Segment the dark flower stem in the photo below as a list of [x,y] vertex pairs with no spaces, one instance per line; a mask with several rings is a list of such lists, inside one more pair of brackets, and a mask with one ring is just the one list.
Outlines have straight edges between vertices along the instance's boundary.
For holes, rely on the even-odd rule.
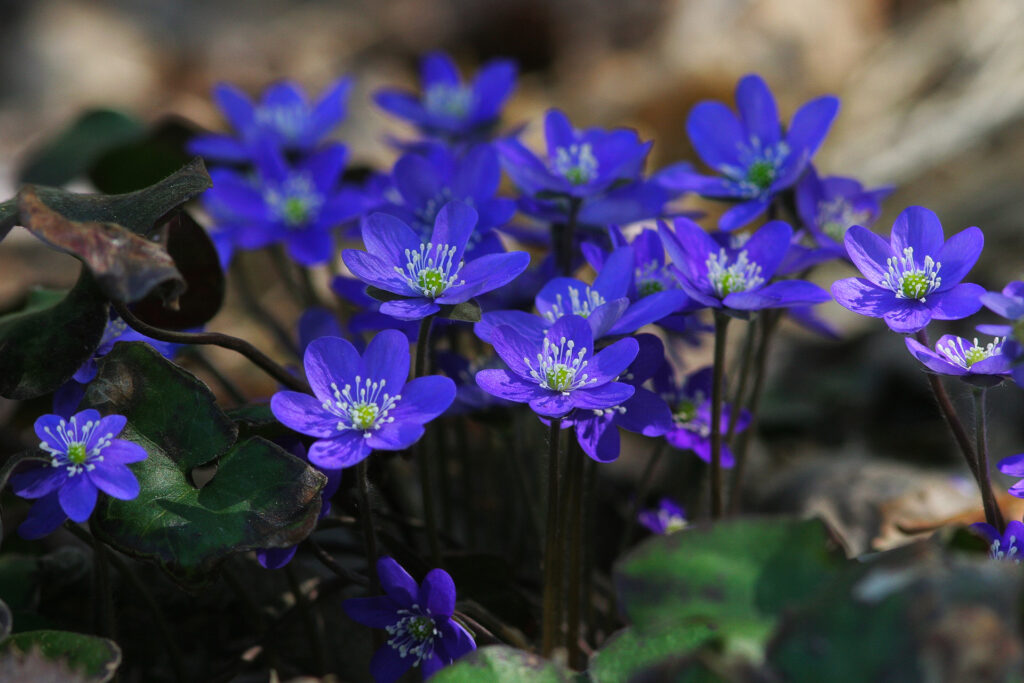
[[569,513],[566,517],[568,529],[569,552],[567,616],[568,621],[567,634],[568,659],[571,667],[581,671],[585,665],[583,653],[580,647],[580,627],[581,605],[583,535],[582,518],[582,497],[584,462],[585,457],[575,439],[570,436],[568,454],[568,503]]
[[584,458],[583,517],[583,549],[584,567],[582,581],[582,592],[584,603],[584,623],[587,627],[584,638],[592,643],[595,639],[594,586],[594,576],[596,569],[595,527],[597,494],[597,462],[589,458]]
[[734,445],[735,434],[750,375],[750,366],[753,356],[754,341],[758,330],[761,326],[757,320],[751,320],[746,327],[742,352],[739,361],[739,367],[736,372],[737,378],[737,384],[730,403],[732,407],[729,420],[726,441],[730,446]]
[[566,277],[571,276],[574,252],[574,241],[579,211],[581,204],[581,199],[574,197],[570,197],[569,202],[566,222],[562,225],[560,231],[554,231],[552,238],[556,253],[556,264],[561,274]]
[[1001,535],[1005,531],[1005,526],[1001,511],[995,498],[991,485],[988,461],[986,400],[987,388],[976,387],[973,391],[974,403],[974,413],[978,482],[981,492],[987,523],[994,527]]
[[247,341],[224,334],[211,332],[201,333],[188,333],[161,329],[148,324],[135,317],[123,302],[112,302],[112,306],[118,314],[128,325],[141,334],[160,341],[182,344],[214,345],[229,349],[241,354],[281,384],[293,390],[309,394],[310,389],[305,381],[294,376]]
[[360,514],[364,536],[364,542],[368,566],[367,573],[370,579],[370,595],[376,595],[379,591],[379,581],[376,568],[377,554],[377,544],[369,493],[368,470],[368,459],[364,459],[357,464],[357,474]]
[[561,419],[551,419],[548,434],[548,482],[547,519],[543,565],[543,576],[542,656],[549,658],[556,645],[557,634],[560,630],[559,587],[561,583],[559,529],[558,509],[559,491],[559,443]]
[[284,567],[289,587],[303,623],[303,626],[313,654],[317,675],[321,675],[328,670],[326,651],[309,602],[303,592],[293,565],[290,563]]
[[[421,488],[424,511],[424,520],[426,527],[431,559],[433,567],[438,568],[442,567],[442,558],[435,511],[435,505],[431,466],[429,454],[419,441],[413,448],[414,452],[413,457],[417,460],[420,472]],[[418,378],[426,375],[429,369],[429,358],[430,340],[432,324],[435,316],[431,315],[421,319],[417,341],[414,372],[414,377]]]
[[721,421],[724,393],[724,373],[727,327],[730,318],[722,312],[714,311],[714,335],[713,376],[711,392],[711,470],[710,485],[711,513],[712,519],[718,519],[722,517],[724,510],[723,498],[724,488],[721,458],[722,444]]

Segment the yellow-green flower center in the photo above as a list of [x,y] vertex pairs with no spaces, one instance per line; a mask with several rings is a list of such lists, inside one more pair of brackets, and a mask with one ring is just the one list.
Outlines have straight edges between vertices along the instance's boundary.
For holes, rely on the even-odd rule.
[[427,268],[420,271],[417,276],[417,284],[420,291],[429,296],[435,296],[446,289],[447,283],[444,275],[438,268]]
[[309,216],[309,208],[306,201],[302,198],[298,197],[290,197],[284,201],[282,209],[282,216],[285,222],[289,225],[300,225],[306,222]]
[[638,289],[638,292],[641,298],[659,292],[664,291],[664,286],[659,280],[648,280],[640,282]]
[[770,187],[775,178],[776,172],[775,164],[771,162],[763,160],[759,160],[752,163],[748,168],[746,174],[746,180],[756,187],[763,190]]
[[917,271],[904,275],[901,290],[904,298],[918,299],[925,295],[928,291],[929,287],[929,278],[921,271]]
[[349,414],[351,418],[353,428],[360,430],[365,430],[373,427],[380,411],[377,403],[357,403],[350,408]]
[[415,640],[422,641],[432,637],[434,633],[434,623],[429,617],[421,616],[410,620],[407,625],[407,634]]
[[86,447],[84,443],[73,443],[68,446],[67,457],[70,462],[76,465],[80,465],[86,462],[88,456]]
[[549,388],[556,391],[564,391],[571,388],[576,373],[570,368],[563,364],[558,364],[548,369],[545,375],[546,382]]
[[673,415],[676,422],[679,423],[687,423],[693,421],[696,416],[697,407],[695,403],[687,399],[681,399],[677,405]]

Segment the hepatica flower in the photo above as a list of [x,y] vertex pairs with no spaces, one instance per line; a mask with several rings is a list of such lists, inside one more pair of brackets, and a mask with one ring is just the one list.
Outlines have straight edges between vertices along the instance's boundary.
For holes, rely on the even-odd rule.
[[952,335],[943,335],[936,344],[934,350],[928,348],[913,338],[907,337],[905,341],[908,350],[931,371],[939,374],[955,376],[973,385],[985,387],[999,384],[1010,372],[1010,360],[1002,352],[1004,341],[998,337],[983,346],[976,337],[970,341],[961,337]]
[[889,185],[867,191],[857,179],[839,176],[819,177],[813,165],[809,165],[806,172],[796,187],[797,208],[802,223],[811,231],[820,247],[828,248],[838,256],[845,256],[844,242],[846,231],[853,225],[870,227],[881,213],[881,202],[895,189]]
[[804,280],[790,279],[770,282],[790,247],[793,229],[784,221],[770,221],[746,239],[727,239],[728,246],[724,246],[691,220],[677,218],[674,232],[664,224],[659,224],[659,232],[665,248],[672,260],[680,287],[693,299],[711,308],[746,311],[817,304],[829,299],[828,294],[818,286]]
[[[676,449],[692,451],[704,461],[711,462],[711,385],[713,380],[711,367],[705,367],[689,375],[681,386],[676,385],[671,367],[666,363],[665,368],[654,376],[654,389],[672,410],[674,426],[665,435],[667,442]],[[723,436],[727,434],[733,406],[724,404],[719,428]],[[721,455],[722,467],[729,468],[734,465],[734,456],[723,439]],[[738,415],[735,431],[740,432],[746,429],[751,419],[749,413],[744,410]]]
[[304,369],[314,396],[289,390],[276,393],[271,400],[271,411],[281,423],[296,431],[316,438],[308,453],[309,461],[321,469],[336,470],[352,466],[366,458],[374,450],[403,450],[417,441],[424,432],[424,424],[443,413],[454,400],[455,386],[450,378],[438,376],[419,377],[406,383],[410,364],[408,337],[396,330],[384,330],[373,337],[362,357],[347,340],[334,337],[323,337],[310,342],[304,354]]
[[235,248],[258,249],[274,243],[284,243],[294,261],[307,266],[325,262],[331,257],[334,247],[332,230],[358,215],[363,205],[363,197],[338,185],[348,152],[340,145],[328,146],[304,158],[296,166],[290,166],[277,149],[264,145],[260,149],[257,161],[258,174],[254,179],[223,168],[211,171],[214,187],[203,195],[204,205],[217,222],[218,229],[213,236],[218,239],[223,262],[231,259],[222,252]]
[[574,409],[600,410],[621,404],[633,395],[635,387],[614,380],[634,361],[639,349],[637,341],[631,338],[621,339],[595,354],[591,328],[583,317],[568,314],[556,321],[539,342],[528,339],[508,326],[499,326],[494,332],[491,343],[501,359],[508,365],[509,369],[484,369],[476,374],[476,383],[490,394],[518,403],[528,403],[533,411],[544,417],[561,418]]
[[380,312],[402,320],[416,320],[440,312],[441,306],[463,303],[477,295],[503,286],[524,271],[529,264],[529,255],[525,252],[489,254],[468,262],[463,257],[468,239],[477,221],[477,212],[461,202],[452,201],[445,205],[438,214],[429,241],[423,242],[411,228],[399,219],[383,213],[373,214],[365,220],[362,233],[366,251],[346,249],[341,256],[352,273],[368,284],[400,297],[381,304]]
[[421,95],[390,89],[382,90],[375,95],[376,102],[382,109],[417,126],[423,134],[453,141],[465,141],[481,135],[497,123],[505,102],[514,89],[516,77],[516,65],[510,60],[494,60],[484,64],[471,82],[463,82],[453,61],[444,53],[430,53],[421,61],[421,78],[423,91]]
[[188,148],[190,152],[216,161],[241,162],[254,160],[257,147],[268,142],[284,150],[306,152],[315,148],[345,117],[347,99],[352,86],[352,79],[345,76],[328,87],[316,102],[310,103],[300,87],[290,82],[277,83],[266,90],[259,104],[254,104],[244,92],[229,84],[219,84],[214,90],[214,98],[235,131],[235,136],[219,134],[200,135],[190,141]]
[[980,297],[983,305],[990,310],[1011,321],[1013,325],[989,325],[979,326],[979,331],[990,334],[1000,335],[1004,337],[1002,353],[1009,360],[1014,381],[1020,386],[1024,386],[1024,363],[1020,362],[1024,353],[1024,324],[1024,282],[1016,281],[1010,283],[1000,292],[987,292]]
[[792,186],[804,171],[825,137],[838,110],[839,100],[831,96],[820,97],[805,104],[796,112],[788,129],[783,132],[774,98],[763,79],[756,75],[747,75],[739,81],[735,93],[738,115],[720,102],[702,102],[695,106],[688,117],[686,128],[692,144],[700,157],[718,175],[706,176],[694,173],[687,164],[665,169],[659,176],[661,184],[679,191],[693,191],[707,197],[736,200],[738,204],[724,213],[719,222],[719,229],[730,231],[743,226],[762,214],[777,193]]
[[986,523],[976,523],[969,526],[990,543],[990,558],[997,560],[1011,562],[1018,565],[1021,561],[1024,554],[1024,523],[1016,519],[1007,523],[1006,531],[1001,534],[992,526]]
[[386,644],[375,653],[370,664],[371,673],[377,683],[390,683],[397,680],[410,668],[420,666],[425,679],[477,647],[473,638],[453,617],[456,593],[452,577],[442,569],[432,569],[419,585],[393,558],[383,557],[377,561],[377,572],[385,595],[345,600],[342,606],[347,615],[356,622],[372,628],[384,629],[388,636]]
[[846,232],[845,245],[850,258],[865,277],[841,279],[831,286],[835,300],[848,309],[862,315],[883,318],[891,330],[902,333],[912,333],[922,329],[933,319],[952,320],[964,318],[978,311],[984,291],[979,285],[960,282],[977,260],[983,246],[983,233],[976,227],[969,227],[945,241],[941,224],[934,213],[924,207],[908,207],[897,217],[888,243],[876,234],[860,226],[853,226]]
[[147,452],[137,444],[116,438],[125,427],[127,419],[120,415],[100,416],[98,411],[89,408],[66,419],[57,415],[44,415],[35,421],[35,431],[40,440],[39,448],[50,457],[50,463],[11,477],[12,490],[20,497],[37,500],[30,510],[27,518],[19,527],[19,535],[28,539],[39,538],[52,532],[68,518],[79,523],[86,521],[94,509],[99,491],[122,500],[134,499],[139,493],[139,483],[127,465],[147,459]]
[[674,501],[668,498],[662,498],[656,508],[643,510],[638,513],[638,522],[653,533],[660,535],[667,535],[684,529],[687,525],[685,510]]
[[[1001,473],[1020,478],[1024,478],[1024,453],[1003,458],[998,464],[997,468]],[[1024,481],[1019,481],[1007,490],[1010,494],[1019,498],[1024,498]]]

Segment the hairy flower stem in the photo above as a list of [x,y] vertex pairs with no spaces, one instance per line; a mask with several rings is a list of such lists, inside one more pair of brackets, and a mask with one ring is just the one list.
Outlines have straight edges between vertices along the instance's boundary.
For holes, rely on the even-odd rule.
[[742,351],[739,360],[739,366],[736,372],[737,382],[730,404],[732,409],[730,414],[726,439],[726,443],[733,447],[738,422],[750,375],[750,365],[753,358],[754,341],[761,326],[756,318],[747,323]]
[[548,435],[548,483],[547,518],[543,564],[542,635],[542,656],[549,658],[556,645],[557,634],[560,630],[560,612],[559,587],[561,582],[560,561],[561,551],[559,533],[558,505],[559,497],[559,443],[561,419],[551,419]]
[[[756,430],[756,425],[767,372],[767,363],[771,341],[782,313],[776,310],[769,310],[762,313],[759,324],[760,334],[753,369],[754,384],[744,407],[750,414],[750,421],[745,431],[737,435],[736,446],[734,450],[735,462],[731,484],[729,512],[735,515],[739,510],[741,500],[740,493],[751,440]],[[730,427],[738,418],[743,408],[734,403]]]
[[567,494],[569,513],[566,517],[568,530],[569,552],[567,615],[568,622],[567,635],[568,659],[570,667],[581,671],[585,666],[585,658],[580,646],[580,630],[582,574],[583,531],[582,520],[582,498],[584,463],[585,457],[575,439],[570,438],[568,470],[568,490]]
[[[413,456],[419,465],[421,489],[424,512],[424,519],[430,551],[432,566],[438,568],[442,567],[442,558],[437,526],[431,464],[429,455],[421,445],[422,439],[413,446]],[[415,379],[426,375],[429,369],[429,350],[432,324],[435,316],[431,315],[421,319],[417,341],[414,374]]]
[[556,254],[556,264],[561,275],[568,277],[572,275],[574,250],[575,234],[577,226],[578,215],[582,200],[573,196],[569,201],[567,217],[565,224],[560,224],[559,228],[552,231],[552,241]]
[[717,310],[714,315],[714,335],[713,375],[711,393],[711,472],[710,483],[711,515],[712,519],[720,519],[724,511],[724,485],[721,458],[722,444],[721,421],[724,394],[724,371],[727,328],[730,318]]
[[245,340],[219,333],[189,333],[166,330],[152,326],[136,318],[123,302],[112,302],[112,306],[118,314],[131,328],[144,335],[157,340],[180,344],[200,344],[220,346],[241,354],[281,384],[295,391],[306,393],[310,392],[309,386],[304,380],[297,378]]
[[582,592],[584,603],[583,623],[587,627],[583,637],[589,642],[594,642],[596,638],[595,630],[594,597],[594,576],[596,569],[595,525],[597,494],[597,462],[589,458],[584,458],[584,469],[583,500],[583,556],[584,566],[582,582]]
[[303,592],[293,564],[290,563],[284,567],[289,588],[301,617],[306,636],[313,654],[317,675],[321,675],[328,670],[327,658],[323,641],[309,602]]
[[994,527],[1001,534],[1005,531],[1005,526],[1001,511],[995,498],[991,485],[988,460],[986,400],[987,388],[977,387],[973,389],[975,433],[977,461],[978,482],[981,492],[986,519],[987,523]]
[[364,536],[364,543],[367,561],[367,571],[370,581],[370,594],[375,595],[379,593],[379,580],[376,569],[377,553],[377,543],[369,492],[368,471],[368,459],[364,459],[356,465],[356,467],[360,514]]

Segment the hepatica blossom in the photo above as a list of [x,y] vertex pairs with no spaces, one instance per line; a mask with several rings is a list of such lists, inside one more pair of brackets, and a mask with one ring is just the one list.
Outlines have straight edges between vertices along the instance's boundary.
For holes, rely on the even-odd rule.
[[393,558],[383,557],[377,561],[377,573],[385,595],[345,600],[342,606],[347,615],[356,622],[372,628],[384,629],[388,636],[386,644],[375,653],[370,663],[371,673],[377,683],[390,683],[397,680],[410,668],[420,666],[425,679],[477,647],[473,638],[453,617],[456,593],[452,577],[442,569],[432,569],[419,585]]
[[540,416],[560,419],[574,409],[600,410],[621,404],[633,395],[634,387],[614,380],[635,360],[639,348],[636,339],[627,338],[617,341],[595,354],[593,335],[587,320],[577,315],[567,315],[556,321],[539,342],[528,339],[508,326],[499,326],[494,332],[491,343],[501,359],[508,365],[509,369],[484,369],[476,374],[476,383],[490,394],[518,403],[527,403]]
[[990,334],[1000,335],[1004,337],[1002,353],[1009,360],[1014,381],[1020,386],[1024,386],[1024,365],[1021,361],[1024,354],[1024,328],[1021,323],[1024,319],[1024,282],[1016,281],[1010,283],[1000,292],[987,292],[980,297],[983,305],[990,310],[1011,321],[1013,325],[989,325],[979,326],[979,331]]
[[684,218],[677,218],[674,231],[659,223],[659,231],[665,248],[672,260],[676,275],[681,287],[692,299],[712,308],[745,311],[806,305],[820,303],[829,299],[828,294],[818,286],[804,280],[790,279],[770,282],[790,247],[792,228],[784,221],[770,221],[746,239],[728,239],[729,246],[723,246],[694,222]]
[[352,466],[363,460],[374,450],[403,450],[417,441],[424,432],[424,424],[443,413],[454,400],[455,386],[450,378],[438,376],[425,376],[406,382],[410,364],[409,344],[406,336],[397,330],[384,330],[373,338],[361,357],[352,344],[342,338],[324,337],[309,343],[304,354],[304,368],[314,396],[289,390],[276,393],[271,400],[271,409],[275,417],[287,427],[317,439],[308,451],[309,461],[321,469],[336,470]]
[[990,558],[997,560],[1011,562],[1017,564],[1021,563],[1024,552],[1024,523],[1016,519],[1007,523],[1005,532],[1001,534],[992,526],[986,523],[975,523],[970,526],[990,543]]
[[[998,464],[997,468],[1001,473],[1020,478],[1024,478],[1024,453],[1003,458]],[[1008,491],[1010,494],[1019,498],[1024,498],[1024,481],[1017,481]]]
[[813,165],[809,165],[806,172],[796,187],[797,208],[802,223],[811,231],[820,247],[827,248],[838,256],[846,256],[843,246],[846,231],[853,225],[870,227],[881,213],[881,203],[895,188],[887,186],[866,190],[857,179],[839,176],[819,177]]
[[315,103],[310,103],[300,87],[290,82],[277,83],[266,90],[259,104],[254,104],[244,92],[229,84],[219,84],[214,90],[214,98],[234,130],[235,135],[211,134],[197,136],[187,145],[190,152],[216,161],[241,162],[254,160],[257,147],[268,142],[285,150],[307,152],[312,150],[345,118],[347,99],[352,86],[352,79],[345,76],[328,87]]
[[720,102],[702,102],[695,106],[688,117],[686,127],[691,142],[701,159],[719,175],[711,176],[698,175],[686,164],[664,170],[659,176],[660,183],[679,191],[693,191],[707,197],[737,200],[738,204],[724,213],[719,222],[719,229],[730,231],[743,226],[762,214],[777,193],[792,186],[804,171],[824,139],[838,110],[839,100],[831,96],[820,97],[805,104],[795,114],[785,133],[780,122],[774,98],[763,79],[756,75],[747,75],[738,82],[735,95],[738,115]]
[[905,341],[908,350],[931,371],[939,374],[956,376],[969,383],[978,386],[993,386],[1002,382],[1004,378],[1010,374],[1010,360],[1002,352],[1004,340],[997,338],[984,345],[976,338],[969,340],[955,335],[943,335],[936,344],[934,350],[928,348],[913,338],[907,337]]
[[505,102],[515,88],[516,64],[507,60],[494,60],[484,64],[471,82],[463,82],[453,61],[444,53],[430,53],[421,61],[422,95],[397,90],[385,89],[375,95],[376,103],[386,111],[417,126],[423,134],[444,138],[451,141],[467,141],[486,133],[498,120]]
[[[671,367],[666,363],[664,369],[654,375],[654,389],[672,410],[674,426],[665,435],[667,442],[676,449],[692,451],[704,461],[711,462],[711,387],[713,379],[711,367],[703,368],[689,375],[681,386],[676,385]],[[720,430],[723,435],[727,435],[733,409],[729,404],[723,406]],[[734,465],[734,456],[723,439],[721,455],[722,467],[729,468]],[[736,433],[744,431],[750,423],[750,414],[744,410],[737,416]]]
[[126,425],[127,419],[119,414],[101,417],[98,411],[89,408],[66,419],[57,415],[44,415],[35,421],[35,431],[40,440],[39,448],[50,457],[50,463],[11,477],[12,490],[20,497],[37,500],[18,530],[22,538],[33,539],[48,535],[68,518],[79,523],[87,520],[95,507],[99,491],[122,500],[134,499],[139,493],[139,483],[127,465],[147,459],[146,450],[137,444],[117,438]]
[[381,303],[380,312],[402,320],[416,320],[439,312],[442,306],[462,303],[479,294],[501,287],[522,273],[529,264],[529,255],[525,252],[489,254],[468,262],[463,260],[466,245],[478,218],[476,211],[462,203],[453,201],[445,205],[438,214],[429,241],[423,242],[411,228],[399,219],[383,213],[374,214],[365,220],[362,233],[367,252],[347,248],[341,255],[352,273],[368,284],[397,295],[397,299]]
[[977,260],[983,246],[983,233],[976,227],[969,227],[945,241],[941,224],[934,213],[924,207],[908,207],[897,217],[888,243],[876,234],[860,226],[853,226],[846,232],[845,245],[850,258],[865,277],[841,279],[831,286],[835,300],[848,309],[862,315],[883,318],[891,330],[902,333],[912,333],[922,329],[933,319],[952,320],[964,318],[978,311],[984,291],[979,285],[960,282]]
[[662,498],[656,508],[643,510],[638,513],[637,520],[640,524],[655,534],[662,535],[667,535],[684,529],[687,525],[685,510],[674,501],[668,498]]

